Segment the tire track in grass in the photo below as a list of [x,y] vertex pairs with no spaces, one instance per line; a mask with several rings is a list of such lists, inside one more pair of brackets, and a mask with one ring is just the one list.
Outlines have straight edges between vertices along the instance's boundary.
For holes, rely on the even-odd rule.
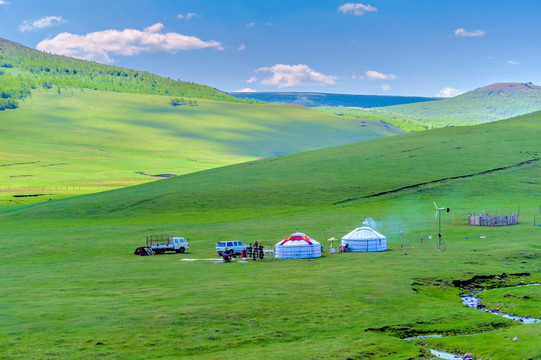
[[426,185],[439,183],[447,181],[478,176],[506,170],[513,168],[531,164],[540,160],[541,158],[535,158],[515,164],[503,167],[496,168],[476,173],[451,177],[444,178],[430,181],[402,187],[396,189],[359,197],[355,198],[351,198],[339,201],[332,204],[332,205],[336,205],[349,202],[368,198],[377,197],[406,190],[415,188]]

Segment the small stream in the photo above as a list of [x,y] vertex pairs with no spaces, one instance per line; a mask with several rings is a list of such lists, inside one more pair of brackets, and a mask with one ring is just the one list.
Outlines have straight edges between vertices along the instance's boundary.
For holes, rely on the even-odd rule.
[[[488,290],[481,290],[460,296],[464,305],[482,311],[520,322],[526,324],[541,323],[541,319],[521,316],[517,316],[504,313],[497,310],[486,308],[476,296],[478,294]],[[433,349],[429,349],[432,354],[433,355],[439,358],[449,360],[466,360],[465,358],[460,356]],[[426,339],[431,338],[441,338],[445,336],[437,333],[432,335],[423,335],[405,338],[404,340]],[[533,283],[535,284],[518,285],[516,287],[541,285],[541,283]]]
[[[463,304],[469,307],[477,309],[484,312],[490,313],[509,319],[521,322],[521,323],[526,324],[540,323],[541,319],[536,318],[532,318],[521,316],[517,316],[508,314],[501,312],[497,309],[490,309],[485,307],[481,302],[475,295],[488,290],[483,290],[481,291],[477,291],[467,294],[461,296]],[[516,286],[516,287],[541,285],[541,283],[533,283],[535,284],[521,285]]]

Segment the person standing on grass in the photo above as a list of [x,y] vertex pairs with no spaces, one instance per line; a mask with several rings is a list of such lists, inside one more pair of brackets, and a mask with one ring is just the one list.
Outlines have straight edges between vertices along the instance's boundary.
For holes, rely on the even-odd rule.
[[256,261],[258,256],[258,244],[257,240],[254,244],[252,251],[252,255],[253,261]]
[[262,261],[264,257],[263,247],[264,248],[262,244],[260,244],[259,247],[259,257]]

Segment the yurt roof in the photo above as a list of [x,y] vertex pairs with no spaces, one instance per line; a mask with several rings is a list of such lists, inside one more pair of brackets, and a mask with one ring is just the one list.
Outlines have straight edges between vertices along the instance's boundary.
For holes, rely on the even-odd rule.
[[299,232],[295,232],[281,241],[278,245],[287,246],[301,245],[305,244],[312,245],[318,244],[320,243],[316,241],[305,234]]
[[360,227],[355,229],[343,237],[342,238],[342,239],[349,240],[359,240],[382,239],[386,239],[386,237],[369,227]]

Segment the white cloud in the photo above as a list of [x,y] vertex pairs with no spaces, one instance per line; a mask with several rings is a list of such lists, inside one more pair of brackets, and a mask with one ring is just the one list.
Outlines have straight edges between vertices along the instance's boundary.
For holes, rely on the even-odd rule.
[[251,27],[255,26],[256,23],[255,22],[251,22],[251,23],[246,24],[246,27]]
[[268,22],[264,25],[268,26],[272,26],[272,23],[270,22]]
[[245,88],[243,89],[242,89],[234,91],[235,92],[251,93],[254,93],[258,91],[250,88]]
[[160,23],[156,23],[156,24],[150,26],[144,29],[145,32],[154,33],[155,33],[163,29],[164,27],[164,25]]
[[242,51],[242,50],[246,49],[246,48],[245,44],[242,44],[238,47],[238,51]]
[[177,15],[178,20],[179,19],[183,19],[187,21],[195,17],[199,17],[200,16],[196,13],[187,13],[186,15],[180,14]]
[[109,55],[133,56],[143,52],[167,51],[174,53],[180,50],[188,50],[208,48],[223,50],[221,43],[214,40],[204,41],[194,36],[189,36],[177,33],[158,33],[164,26],[160,22],[142,30],[128,29],[120,30],[107,30],[81,35],[66,33],[59,34],[53,38],[44,40],[37,44],[37,50],[89,60],[109,63],[114,61]]
[[339,6],[338,10],[345,14],[352,14],[356,16],[360,16],[363,15],[368,12],[378,12],[377,8],[374,7],[370,5],[366,5],[361,3],[346,3],[344,4]]
[[[19,31],[24,32],[33,30],[37,29],[41,29],[55,26],[67,22],[60,16],[46,16],[48,17],[43,17],[37,20],[32,21],[24,20],[22,24],[19,27]],[[9,4],[8,2],[4,4]]]
[[253,76],[251,77],[247,80],[245,81],[248,83],[253,83],[257,81],[257,78]]
[[383,86],[381,87],[383,91],[387,91],[391,90],[391,86],[386,84],[383,84],[385,85],[381,85]]
[[510,60],[509,60],[505,63],[512,65],[518,65],[522,63],[516,61]]
[[381,80],[391,80],[396,79],[396,76],[393,74],[386,74],[371,70],[370,71],[366,71],[366,77],[367,75],[370,79]]
[[463,92],[457,89],[450,87],[444,87],[446,88],[442,88],[438,94],[437,93],[436,97],[453,97],[462,94]]
[[293,65],[281,64],[276,64],[271,67],[262,67],[254,70],[258,72],[268,72],[273,73],[271,77],[261,81],[261,84],[268,85],[278,86],[279,88],[303,85],[330,85],[335,84],[336,77],[322,74],[313,70],[306,65],[302,64]]
[[8,5],[11,3],[9,2],[4,0],[0,0],[0,5]]
[[481,30],[467,31],[463,28],[459,28],[454,31],[455,36],[464,37],[478,37],[483,36],[487,33],[486,32]]

